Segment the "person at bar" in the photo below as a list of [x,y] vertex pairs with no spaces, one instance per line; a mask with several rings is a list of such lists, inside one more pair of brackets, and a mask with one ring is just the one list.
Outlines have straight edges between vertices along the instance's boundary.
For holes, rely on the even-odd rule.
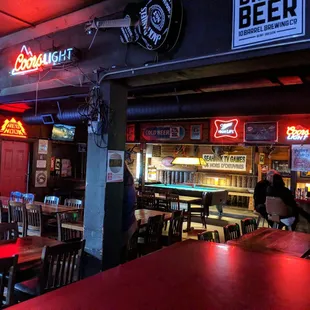
[[[279,174],[274,174],[272,183],[267,189],[267,196],[275,197],[279,197],[288,208],[290,214],[287,216],[290,217],[295,218],[295,222],[290,226],[295,227],[298,212],[297,211],[297,205],[295,201],[294,197],[291,191],[286,187],[281,175]],[[283,225],[280,225],[279,228],[283,228]]]
[[278,171],[274,170],[269,170],[267,173],[266,179],[259,181],[256,186],[254,190],[254,198],[255,210],[263,216],[268,222],[271,227],[273,223],[270,221],[268,221],[268,214],[266,210],[266,205],[265,205],[268,187],[272,185],[274,175],[280,175]]

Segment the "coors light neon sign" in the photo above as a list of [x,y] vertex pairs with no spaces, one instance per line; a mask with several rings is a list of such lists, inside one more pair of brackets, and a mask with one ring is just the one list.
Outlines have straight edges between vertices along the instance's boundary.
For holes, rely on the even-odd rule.
[[14,68],[11,72],[11,75],[22,75],[38,71],[46,66],[52,66],[59,65],[68,61],[72,61],[73,52],[73,48],[70,48],[58,51],[36,54],[32,53],[31,49],[25,45],[23,45],[20,54],[16,57]]
[[307,139],[309,137],[310,133],[309,129],[305,129],[305,128],[299,125],[300,126],[288,126],[287,129],[286,133],[287,135],[287,140],[294,141],[303,141]]

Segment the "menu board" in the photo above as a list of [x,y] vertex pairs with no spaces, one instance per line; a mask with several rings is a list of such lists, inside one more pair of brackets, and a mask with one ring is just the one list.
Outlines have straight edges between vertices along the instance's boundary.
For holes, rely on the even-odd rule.
[[306,172],[310,171],[310,145],[292,145],[292,161],[291,170],[293,171],[297,171]]
[[245,124],[245,142],[276,142],[278,139],[278,126],[277,122],[250,122]]

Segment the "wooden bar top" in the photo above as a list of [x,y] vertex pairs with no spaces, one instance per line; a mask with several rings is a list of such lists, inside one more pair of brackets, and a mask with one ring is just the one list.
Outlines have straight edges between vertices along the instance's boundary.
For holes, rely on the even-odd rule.
[[43,237],[31,236],[32,237],[19,238],[14,241],[5,241],[0,242],[0,258],[9,257],[18,254],[19,256],[18,261],[18,265],[22,266],[23,265],[32,263],[40,260],[42,251],[45,246],[52,246],[57,245],[62,243],[59,241]]
[[130,310],[183,310],[194,309],[199,310],[248,309],[310,309],[309,289],[310,285],[310,261],[278,254],[269,255],[246,251],[240,248],[227,245],[198,241],[184,241],[154,253],[73,284],[11,307],[12,310],[77,310],[112,309],[119,310],[123,309]]
[[291,256],[301,257],[307,253],[310,249],[310,234],[267,228],[261,228],[251,233],[243,235],[240,239],[226,242],[230,245],[235,245],[242,248],[246,250],[250,250],[269,253],[284,253]]

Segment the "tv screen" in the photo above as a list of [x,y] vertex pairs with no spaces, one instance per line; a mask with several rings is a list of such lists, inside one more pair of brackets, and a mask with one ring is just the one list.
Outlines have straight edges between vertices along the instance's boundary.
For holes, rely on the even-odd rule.
[[53,127],[52,134],[52,138],[53,140],[64,141],[72,141],[74,140],[75,132],[76,127],[74,126],[65,125],[61,124],[55,124]]

